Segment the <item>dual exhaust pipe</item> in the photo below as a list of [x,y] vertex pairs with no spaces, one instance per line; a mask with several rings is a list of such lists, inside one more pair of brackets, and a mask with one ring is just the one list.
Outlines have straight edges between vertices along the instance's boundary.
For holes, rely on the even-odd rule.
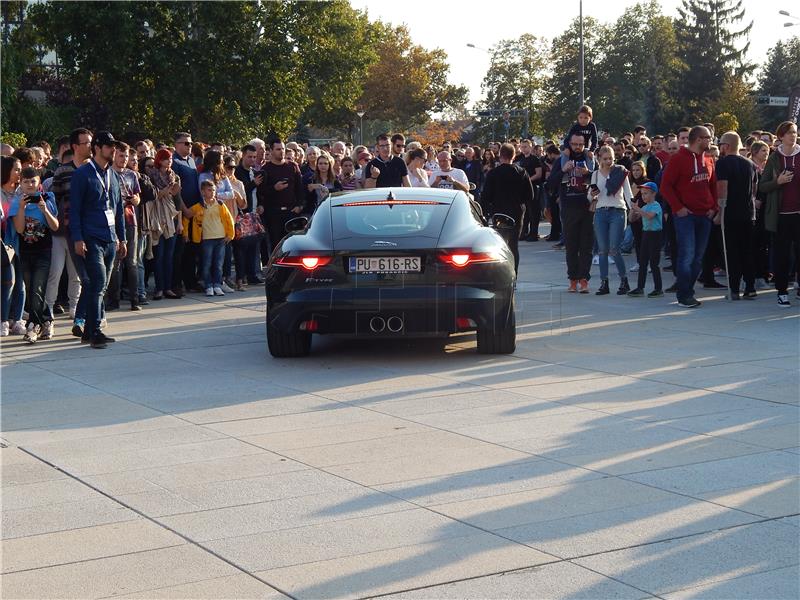
[[404,325],[404,321],[401,317],[395,316],[389,317],[388,319],[378,316],[370,318],[369,324],[370,330],[374,333],[380,333],[386,330],[392,333],[397,333],[403,330]]

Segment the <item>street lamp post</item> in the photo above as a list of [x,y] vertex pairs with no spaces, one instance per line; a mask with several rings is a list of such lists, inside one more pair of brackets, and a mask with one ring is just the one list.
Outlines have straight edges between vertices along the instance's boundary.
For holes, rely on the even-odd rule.
[[585,102],[584,75],[584,44],[583,21],[582,0],[579,0],[579,102],[580,106],[583,106]]
[[366,111],[360,110],[355,113],[358,115],[360,119],[359,134],[359,141],[360,145],[363,145],[363,117]]

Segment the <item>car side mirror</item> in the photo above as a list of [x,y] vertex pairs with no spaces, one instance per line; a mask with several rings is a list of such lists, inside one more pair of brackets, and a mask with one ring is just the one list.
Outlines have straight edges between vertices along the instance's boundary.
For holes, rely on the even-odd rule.
[[514,228],[516,223],[515,219],[505,214],[501,213],[495,213],[492,217],[491,221],[491,225],[494,229],[501,230],[510,230]]
[[300,216],[291,219],[285,223],[285,231],[288,233],[294,232],[302,230],[306,228],[309,222],[308,217],[304,216]]

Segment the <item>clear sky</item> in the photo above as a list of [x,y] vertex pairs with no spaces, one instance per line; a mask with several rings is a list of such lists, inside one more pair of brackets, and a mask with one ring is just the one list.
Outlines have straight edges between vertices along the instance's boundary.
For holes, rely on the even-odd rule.
[[[449,57],[451,83],[467,85],[470,90],[470,102],[481,99],[481,83],[490,63],[488,53],[467,47],[468,42],[486,50],[502,39],[511,39],[524,33],[529,33],[551,39],[565,30],[571,20],[578,15],[579,0],[350,0],[352,6],[367,11],[371,19],[378,19],[398,25],[403,23],[407,25],[415,43],[431,49],[438,47],[445,49]],[[767,52],[777,40],[800,34],[800,18],[797,27],[784,28],[783,24],[791,19],[778,14],[779,9],[786,10],[800,17],[800,3],[796,0],[743,0],[747,21],[754,20],[748,59],[760,66],[765,62]],[[628,6],[635,4],[636,0],[583,0],[584,16],[592,16],[605,23],[612,22],[621,15]],[[663,13],[675,17],[681,0],[660,0]]]

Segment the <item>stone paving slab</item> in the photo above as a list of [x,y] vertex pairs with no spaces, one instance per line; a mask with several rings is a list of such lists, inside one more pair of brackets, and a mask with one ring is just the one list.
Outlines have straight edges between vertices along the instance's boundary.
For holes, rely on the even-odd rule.
[[444,539],[437,542],[350,556],[343,558],[257,572],[259,576],[285,590],[296,598],[311,599],[363,597],[456,580],[464,577],[495,573],[499,571],[546,563],[554,560],[551,556],[480,531],[467,538]]
[[580,559],[574,562],[628,584],[661,596],[687,588],[729,581],[735,578],[785,567],[797,569],[800,562],[797,551],[797,529],[790,526],[772,522],[753,524],[664,542]]
[[185,544],[184,540],[160,526],[148,520],[139,518],[133,520],[117,523],[79,528],[70,530],[11,539],[2,541],[2,563],[3,573],[32,570],[52,566],[89,561],[105,557],[128,554]]
[[239,573],[235,568],[193,545],[184,544],[179,546],[139,552],[87,561],[6,574],[2,579],[2,595],[6,598],[71,598],[104,597],[209,579]]
[[109,314],[110,332],[119,340],[102,353],[77,343],[59,317],[54,341],[27,345],[18,338],[3,338],[0,370],[0,430],[2,469],[3,597],[281,598],[359,597],[377,593],[429,598],[558,598],[741,597],[738,592],[794,600],[800,551],[799,417],[800,312],[776,307],[773,292],[761,293],[756,302],[729,304],[717,290],[697,290],[704,307],[686,312],[670,297],[654,300],[572,295],[565,292],[563,257],[543,244],[523,244],[517,311],[518,343],[514,356],[476,355],[474,333],[459,334],[447,340],[352,341],[334,338],[315,338],[309,360],[274,360],[265,353],[263,289],[209,299],[194,294],[179,302],[153,303],[137,314],[121,311]]
[[532,598],[568,598],[573,600],[599,598],[611,600],[637,600],[654,597],[627,585],[617,582],[584,568],[568,562],[559,562],[538,567],[482,577],[390,595],[384,597],[393,600],[461,600],[468,598],[479,600],[496,600],[497,598],[526,600]]
[[193,582],[175,586],[163,587],[127,594],[112,596],[116,598],[148,600],[155,598],[173,600],[218,600],[222,598],[235,598],[241,600],[287,600],[288,596],[282,594],[249,574],[240,574]]

